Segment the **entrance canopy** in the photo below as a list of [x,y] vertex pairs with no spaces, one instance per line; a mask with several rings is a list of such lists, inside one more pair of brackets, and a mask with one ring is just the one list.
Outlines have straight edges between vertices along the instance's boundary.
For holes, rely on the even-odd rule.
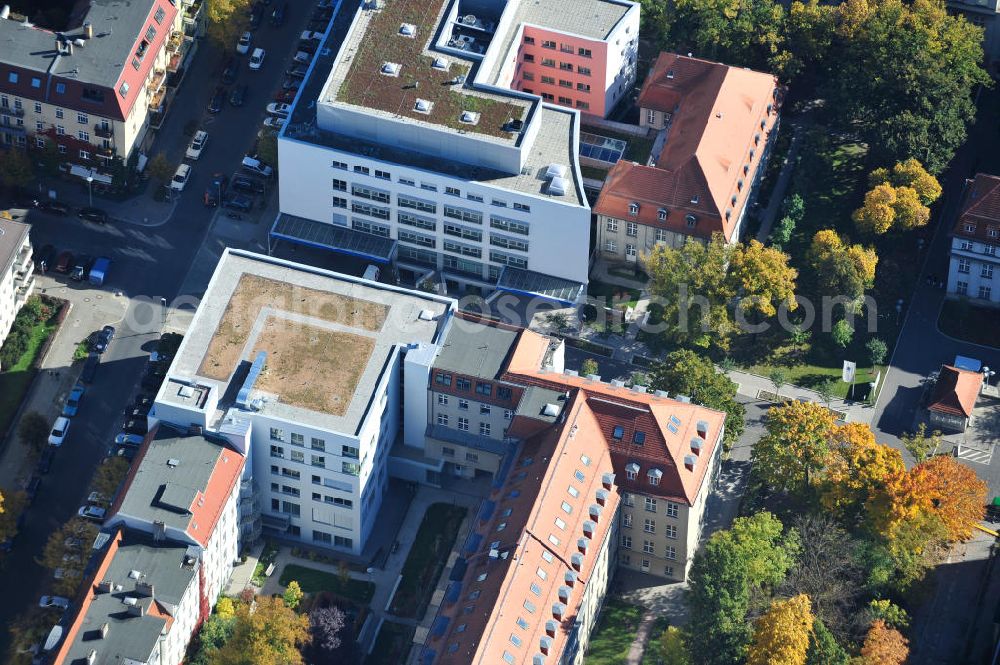
[[531,296],[544,298],[568,305],[577,304],[584,291],[584,285],[573,281],[547,275],[538,272],[505,266],[496,284],[499,290]]

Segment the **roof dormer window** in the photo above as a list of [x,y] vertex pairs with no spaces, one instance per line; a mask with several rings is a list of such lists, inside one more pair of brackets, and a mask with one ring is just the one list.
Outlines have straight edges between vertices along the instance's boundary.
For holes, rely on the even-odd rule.
[[629,204],[629,213],[634,216],[638,214],[639,210],[639,204],[635,202],[633,202]]
[[698,204],[699,202],[699,196],[696,194],[691,197],[690,202],[693,204]]
[[976,224],[972,223],[966,223],[965,222],[964,227],[965,232],[971,233],[975,233],[976,229]]
[[662,477],[663,473],[660,469],[655,468],[648,471],[647,476],[649,483],[654,486],[658,486]]
[[691,228],[695,227],[697,222],[697,217],[692,214],[687,214],[685,218],[688,227]]
[[658,209],[658,219],[661,221],[666,221],[668,213],[666,209],[662,208]]
[[618,425],[613,428],[612,437],[617,441],[621,441],[624,436],[624,427],[619,425]]

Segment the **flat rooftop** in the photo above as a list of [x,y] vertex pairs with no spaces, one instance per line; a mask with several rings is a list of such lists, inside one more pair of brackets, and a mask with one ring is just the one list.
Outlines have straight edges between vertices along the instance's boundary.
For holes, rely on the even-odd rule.
[[[168,378],[215,388],[219,395],[233,394],[231,382],[243,383],[247,373],[237,371],[265,352],[266,362],[250,393],[250,402],[261,412],[337,432],[354,433],[360,424],[389,359],[397,347],[436,341],[443,316],[453,306],[450,299],[402,289],[230,248],[224,253],[168,374]],[[159,399],[167,402],[178,401],[172,391],[162,390]]]
[[454,318],[447,336],[441,345],[441,350],[434,363],[434,367],[458,373],[482,378],[497,379],[506,365],[509,353],[516,343],[519,331],[504,327],[466,319],[459,316]]
[[6,274],[15,261],[18,253],[30,231],[30,225],[19,222],[0,218],[0,277]]
[[[166,608],[176,608],[189,586],[198,584],[195,566],[186,564],[187,547],[166,541],[155,542],[148,536],[131,531],[124,531],[111,539],[102,566],[104,570],[85,595],[81,612],[68,630],[67,643],[59,652],[66,655],[58,662],[86,664],[89,653],[96,651],[95,665],[119,665],[124,662],[146,662],[157,647],[162,632],[175,621]],[[103,581],[110,581],[113,587],[110,592],[99,592],[95,587]],[[150,584],[154,587],[151,597],[145,588],[137,589],[137,584]],[[107,632],[101,637],[103,625],[107,625]]]
[[[516,142],[520,131],[509,132],[505,127],[510,120],[525,120],[534,101],[510,95],[493,94],[465,86],[472,65],[451,54],[430,51],[430,47],[438,37],[450,0],[382,0],[380,11],[360,11],[354,27],[345,41],[322,98],[323,102],[353,105],[399,117],[475,133],[508,142]],[[477,124],[464,123],[459,119],[463,111],[479,113]],[[426,111],[417,110],[418,99],[429,103]],[[383,70],[386,65],[400,68],[389,76]]]

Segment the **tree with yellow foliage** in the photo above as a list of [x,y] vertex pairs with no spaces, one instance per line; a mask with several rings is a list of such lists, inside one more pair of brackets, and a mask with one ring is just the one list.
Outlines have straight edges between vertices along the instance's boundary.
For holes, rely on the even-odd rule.
[[837,233],[830,228],[816,232],[813,238],[808,255],[809,260],[819,281],[820,289],[828,295],[837,296],[844,296],[853,300],[860,298],[874,282],[878,257],[873,249],[845,243]]
[[884,512],[890,499],[886,494],[886,486],[895,482],[907,472],[900,453],[891,447],[877,443],[870,426],[862,423],[849,423],[837,428],[832,436],[831,450],[821,488],[822,505],[848,524],[855,524],[873,513],[880,514]]
[[866,665],[901,665],[907,660],[909,653],[908,642],[898,630],[889,627],[880,619],[873,621],[866,636],[861,652],[861,664]]
[[881,235],[891,231],[906,231],[926,225],[930,217],[929,205],[940,197],[942,189],[936,178],[925,170],[918,160],[912,158],[896,164],[891,170],[884,168],[875,169],[870,176],[871,190],[866,194],[863,205],[854,212],[853,218],[860,231],[869,235]]
[[741,305],[745,311],[756,312],[766,317],[774,316],[777,312],[777,306],[785,304],[790,312],[796,308],[795,293],[797,271],[789,265],[789,256],[780,250],[772,247],[766,247],[755,239],[751,239],[747,245],[738,247],[733,253],[730,263],[730,275],[738,291],[746,295]]
[[864,233],[870,235],[880,235],[889,231],[893,226],[896,220],[897,190],[890,185],[884,183],[874,187],[866,193],[862,207],[858,208],[852,216],[858,228]]
[[872,187],[885,183],[897,188],[902,187],[908,187],[916,191],[922,204],[930,205],[942,195],[942,187],[936,178],[926,170],[918,160],[911,158],[896,164],[891,170],[884,168],[875,169],[869,176],[869,182]]
[[809,597],[803,593],[790,599],[772,601],[770,608],[755,621],[753,640],[748,650],[747,665],[805,665],[814,618]]
[[753,451],[754,467],[762,481],[770,487],[783,490],[794,488],[808,488],[814,480],[814,474],[824,468],[829,455],[831,438],[836,429],[833,413],[822,405],[810,402],[792,401],[769,410],[765,436],[756,444]]
[[258,596],[252,603],[238,605],[232,635],[224,645],[211,653],[209,662],[213,665],[303,665],[304,661],[299,648],[309,640],[309,620],[307,615],[299,615],[285,604],[281,597]]

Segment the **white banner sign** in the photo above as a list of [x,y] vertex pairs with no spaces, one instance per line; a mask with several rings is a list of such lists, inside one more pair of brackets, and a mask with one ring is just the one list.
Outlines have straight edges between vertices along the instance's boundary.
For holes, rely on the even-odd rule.
[[848,383],[853,383],[855,378],[856,365],[853,361],[843,361],[842,378],[843,382]]

